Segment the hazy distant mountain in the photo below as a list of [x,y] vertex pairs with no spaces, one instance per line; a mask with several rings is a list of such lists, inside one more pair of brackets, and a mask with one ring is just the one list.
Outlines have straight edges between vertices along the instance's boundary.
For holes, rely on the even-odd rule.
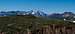
[[46,17],[47,15],[47,14],[41,11],[38,11],[34,12],[34,14],[32,13],[34,16],[39,16]]
[[6,11],[8,12],[2,11],[0,12],[0,16],[7,16],[18,15],[32,15],[40,17],[41,16],[45,17],[47,14],[41,11],[36,11],[30,10],[32,11]]
[[0,16],[13,16],[22,15],[26,16],[24,15],[32,15],[36,17],[42,17],[55,19],[62,19],[67,18],[65,19],[70,19],[74,17],[75,19],[75,14],[71,12],[58,13],[54,13],[49,15],[43,12],[38,10],[36,11],[30,10],[32,11],[6,11],[8,12],[2,11],[0,12]]
[[64,12],[63,15],[64,13],[64,17],[70,17],[75,15],[74,13],[70,12]]
[[63,14],[55,13],[52,14],[47,17],[54,19],[63,19],[63,17],[64,19]]
[[8,11],[8,12],[1,11],[0,14],[0,16],[16,16],[16,12],[12,11]]
[[33,10],[29,11],[25,12],[26,11],[22,12],[24,11],[17,12],[17,15],[33,15],[37,17],[43,16],[43,17],[47,16],[47,14],[41,11],[34,11]]
[[71,20],[75,18],[75,14],[71,12],[64,12],[63,15],[64,13],[64,18],[68,20]]
[[75,18],[75,14],[71,12],[65,12],[60,14],[58,13],[54,13],[49,15],[48,17],[54,19],[62,19],[66,18],[67,19],[71,19]]

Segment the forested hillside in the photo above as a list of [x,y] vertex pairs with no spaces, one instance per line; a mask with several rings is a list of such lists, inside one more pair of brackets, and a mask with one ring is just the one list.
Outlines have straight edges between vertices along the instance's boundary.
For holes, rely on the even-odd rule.
[[[39,17],[31,16],[8,16],[4,17],[0,17],[0,32],[6,32],[7,34],[14,34],[14,32],[21,32],[21,34],[24,32],[25,33],[26,31],[26,34],[29,29],[30,31],[35,33],[35,31],[47,25],[53,25],[51,24],[62,25],[66,25],[66,23],[63,23],[65,22],[61,19],[62,20],[56,19],[48,19]],[[71,25],[71,24],[70,23],[70,25]],[[12,33],[10,33],[10,32],[11,32]]]

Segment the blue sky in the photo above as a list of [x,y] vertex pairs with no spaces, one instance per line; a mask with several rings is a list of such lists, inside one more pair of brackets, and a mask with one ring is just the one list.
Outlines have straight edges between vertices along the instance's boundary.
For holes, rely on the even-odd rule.
[[14,10],[14,11],[18,10],[22,11],[21,10],[25,11],[23,10],[33,10],[31,9],[35,10],[35,9],[43,11],[47,13],[55,13],[53,12],[57,13],[61,13],[67,11],[69,11],[74,12],[75,10],[75,0],[0,0],[0,10],[3,11],[9,11]]

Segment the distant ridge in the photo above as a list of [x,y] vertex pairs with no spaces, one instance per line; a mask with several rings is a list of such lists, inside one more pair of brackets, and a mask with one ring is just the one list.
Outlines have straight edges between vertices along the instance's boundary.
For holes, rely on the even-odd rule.
[[32,11],[8,11],[6,12],[2,11],[0,12],[0,16],[12,16],[23,15],[29,15],[40,16],[47,16],[47,14],[41,11],[36,11],[30,10]]
[[64,18],[68,19],[75,18],[75,14],[71,12],[58,13],[53,13],[49,15],[39,10],[35,11],[31,10],[29,11],[6,11],[8,12],[2,11],[0,12],[0,16],[12,16],[23,15],[23,16],[28,15],[32,15],[36,17],[42,17],[55,19],[64,19]]

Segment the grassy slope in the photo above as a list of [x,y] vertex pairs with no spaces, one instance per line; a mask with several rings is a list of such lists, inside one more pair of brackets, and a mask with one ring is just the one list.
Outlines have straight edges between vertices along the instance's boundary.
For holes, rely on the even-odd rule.
[[19,30],[23,31],[27,29],[28,28],[32,30],[34,29],[34,30],[39,28],[43,26],[43,25],[54,24],[64,24],[64,21],[63,20],[53,19],[45,20],[47,19],[37,18],[33,16],[10,16],[8,17],[0,17],[0,31],[21,31]]

